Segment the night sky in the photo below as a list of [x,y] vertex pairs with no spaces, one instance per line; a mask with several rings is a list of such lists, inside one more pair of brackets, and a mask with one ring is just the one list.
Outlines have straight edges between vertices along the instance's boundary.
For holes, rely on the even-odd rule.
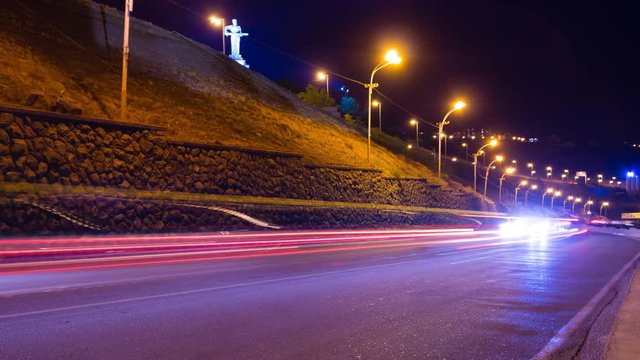
[[[466,127],[483,127],[525,135],[542,137],[552,134],[580,143],[589,139],[605,142],[607,136],[616,141],[637,141],[639,136],[630,130],[638,116],[640,62],[637,47],[640,30],[632,22],[635,11],[621,2],[519,1],[435,1],[413,0],[375,1],[153,0],[135,0],[135,16],[220,48],[220,32],[206,23],[206,16],[214,12],[229,19],[236,18],[250,37],[242,39],[242,53],[253,69],[275,80],[288,79],[302,87],[314,79],[315,68],[268,48],[266,44],[329,70],[365,81],[388,46],[396,46],[405,60],[401,67],[384,69],[377,77],[382,92],[410,111],[435,123],[455,98],[464,98],[470,106],[452,120],[451,129]],[[388,129],[401,133],[409,130],[406,125],[409,114],[385,104],[383,117]],[[366,91],[358,85],[342,81],[362,104],[366,103]],[[121,10],[124,0],[104,0]],[[334,81],[332,95],[339,96],[339,84]],[[202,16],[179,7],[175,3],[183,4]]]

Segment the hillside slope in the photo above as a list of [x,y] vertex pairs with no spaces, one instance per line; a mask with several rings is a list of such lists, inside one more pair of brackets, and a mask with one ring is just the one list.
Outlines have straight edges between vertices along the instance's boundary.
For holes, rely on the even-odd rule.
[[[303,154],[308,162],[366,167],[366,139],[341,121],[303,103],[291,93],[281,88],[261,75],[241,67],[220,53],[177,34],[140,20],[132,19],[129,91],[129,121],[168,127],[168,136],[178,140],[193,141],[295,152]],[[123,15],[115,9],[85,0],[5,0],[0,7],[0,103],[60,111],[81,110],[83,115],[117,119],[119,116],[121,43]],[[371,166],[382,169],[390,176],[408,176],[425,177],[435,182],[433,173],[423,166],[374,145]]]

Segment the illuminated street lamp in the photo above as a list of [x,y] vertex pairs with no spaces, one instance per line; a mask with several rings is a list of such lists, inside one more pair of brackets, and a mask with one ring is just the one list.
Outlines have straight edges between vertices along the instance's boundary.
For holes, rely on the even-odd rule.
[[528,183],[528,181],[526,180],[522,180],[515,189],[515,191],[514,204],[516,205],[518,204],[517,200],[518,194],[518,192],[522,186],[526,186]]
[[585,214],[589,214],[590,216],[591,212],[590,209],[592,204],[595,203],[591,200],[588,200],[585,204],[583,208],[583,213]]
[[379,129],[382,133],[381,124],[381,118],[382,104],[380,101],[376,100],[374,100],[371,105],[374,107],[378,108],[378,112],[379,112],[378,116],[379,124]]
[[413,147],[413,145],[412,144],[408,144],[407,147],[407,149],[411,150]]
[[450,123],[447,119],[454,111],[462,109],[466,107],[466,103],[462,101],[457,101],[449,111],[445,115],[442,121],[438,123],[438,178],[441,178],[441,162],[442,154],[441,150],[442,144],[443,130],[444,126]]
[[368,90],[368,131],[367,154],[367,163],[370,163],[371,141],[371,113],[372,97],[373,89],[378,87],[380,85],[378,83],[374,83],[374,76],[376,72],[389,65],[402,63],[402,58],[398,54],[397,50],[389,50],[386,54],[383,62],[377,65],[372,71],[370,78],[370,82],[364,85]]
[[610,205],[608,201],[607,203],[606,201],[601,204],[600,210],[599,212],[602,217],[603,209],[604,208],[605,210],[605,218],[606,216],[606,210],[609,206]]
[[574,201],[572,207],[572,213],[575,213],[575,207],[576,203],[578,203],[582,202],[582,199],[580,197],[576,197]]
[[562,175],[561,173],[561,181],[564,182],[564,180],[567,176],[567,175],[563,173]]
[[552,168],[551,166],[547,166],[546,168],[547,174],[547,178],[550,178],[552,175]]
[[543,193],[542,198],[542,207],[544,207],[544,202],[545,198],[548,194],[552,194],[554,191],[554,189],[553,188],[549,188]]
[[558,191],[554,192],[552,197],[551,200],[551,209],[553,209],[554,200],[557,196],[558,197],[562,195],[562,192],[561,191]]
[[328,96],[329,94],[329,74],[325,72],[321,71],[320,70],[317,74],[317,79],[321,81],[325,81],[326,83],[326,92]]
[[467,143],[462,143],[461,145],[464,149],[465,147],[465,160],[469,161],[468,160],[468,148],[469,148]]
[[535,173],[534,166],[534,164],[530,162],[531,163],[527,163],[527,168],[531,169],[530,170],[531,177],[533,177]]
[[563,201],[563,210],[567,209],[566,208],[566,204],[569,200],[570,201],[574,200],[574,196],[570,195]]
[[498,155],[489,165],[486,169],[485,179],[484,188],[484,196],[485,200],[487,196],[487,192],[489,173],[491,168],[494,163],[498,162],[502,162],[504,159],[504,157],[500,155]]
[[529,189],[525,191],[525,206],[528,205],[528,196],[530,191],[532,191],[537,190],[538,186],[536,184],[532,184],[534,185],[531,185],[530,190]]
[[209,17],[209,22],[212,24],[221,28],[222,38],[222,53],[226,55],[226,44],[224,32],[225,30],[225,19],[223,18],[212,15],[212,16]]
[[490,142],[486,144],[479,148],[477,152],[473,154],[474,177],[474,191],[477,191],[477,172],[478,156],[482,153],[484,148],[490,146],[494,147],[498,145],[498,144],[497,140],[491,140]]
[[507,168],[499,180],[499,203],[501,203],[502,193],[502,188],[503,182],[507,175],[509,175],[515,173],[516,169],[514,167],[510,167],[508,168]]
[[415,119],[411,119],[409,123],[410,125],[415,126],[416,130],[416,148],[419,148],[419,122]]

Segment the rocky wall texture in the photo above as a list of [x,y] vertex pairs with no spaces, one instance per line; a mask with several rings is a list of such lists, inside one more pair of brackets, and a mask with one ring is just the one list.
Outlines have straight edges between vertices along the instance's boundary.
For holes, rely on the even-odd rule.
[[[321,208],[218,204],[199,202],[175,202],[132,199],[87,195],[82,196],[56,195],[37,197],[27,195],[14,198],[0,197],[0,235],[4,236],[65,234],[175,232],[206,231],[254,230],[280,228],[285,229],[301,228],[314,229],[357,226],[386,227],[428,224],[455,224],[464,223],[466,219],[447,214],[335,208]],[[249,216],[253,222],[228,212],[229,210]]]
[[168,141],[160,128],[131,125],[75,118],[63,119],[34,114],[27,115],[5,112],[0,114],[0,182],[23,182],[53,184],[98,186],[130,189],[257,196],[349,202],[372,203],[449,208],[479,209],[468,194],[453,194],[432,186],[419,179],[386,179],[379,171],[367,169],[351,169],[332,167],[304,166],[301,155],[210,145],[182,143]]

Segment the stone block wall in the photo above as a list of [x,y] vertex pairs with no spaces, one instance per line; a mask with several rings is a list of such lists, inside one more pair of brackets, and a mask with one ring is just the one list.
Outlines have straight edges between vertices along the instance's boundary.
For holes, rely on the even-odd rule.
[[474,209],[470,196],[451,194],[430,185],[421,179],[385,179],[378,170],[304,165],[301,155],[286,153],[169,141],[163,134],[163,128],[121,123],[97,119],[88,119],[71,115],[47,114],[4,108],[0,109],[0,182],[23,182],[53,184],[98,186],[131,189],[258,196],[334,201]]

